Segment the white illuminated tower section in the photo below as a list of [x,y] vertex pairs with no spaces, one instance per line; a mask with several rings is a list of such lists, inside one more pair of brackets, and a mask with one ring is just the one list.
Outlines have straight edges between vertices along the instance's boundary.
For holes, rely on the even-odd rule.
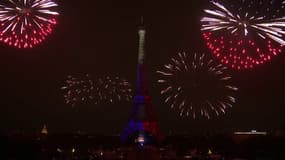
[[123,142],[130,143],[136,143],[141,145],[148,144],[153,144],[158,143],[162,140],[162,136],[157,122],[154,117],[153,110],[149,94],[148,89],[146,74],[146,67],[144,62],[145,60],[145,39],[146,31],[143,25],[141,25],[138,31],[139,39],[138,58],[137,77],[136,90],[136,94],[134,98],[133,110],[128,124],[121,136]]

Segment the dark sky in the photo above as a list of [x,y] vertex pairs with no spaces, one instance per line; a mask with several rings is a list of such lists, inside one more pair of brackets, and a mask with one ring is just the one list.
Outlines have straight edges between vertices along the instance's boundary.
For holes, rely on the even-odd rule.
[[190,53],[197,52],[207,52],[200,33],[199,21],[202,15],[202,9],[207,6],[204,0],[195,1],[191,0],[175,2],[169,2],[161,0],[148,0],[144,1],[130,0],[111,0],[81,0],[59,1],[60,6],[59,10],[60,14],[59,23],[51,36],[42,44],[32,49],[23,50],[12,48],[0,43],[0,70],[1,74],[0,85],[1,97],[0,132],[15,132],[19,131],[34,132],[38,131],[43,123],[47,123],[50,132],[73,132],[79,130],[94,133],[116,134],[121,132],[128,120],[132,105],[131,103],[95,106],[80,106],[73,108],[64,104],[60,88],[67,75],[89,73],[94,77],[99,77],[103,75],[118,75],[126,78],[134,84],[136,77],[137,53],[138,42],[137,29],[141,16],[144,16],[147,32],[146,48],[150,87],[155,113],[163,131],[167,134],[171,131],[175,133],[192,132],[205,130],[234,129],[285,129],[284,115],[285,111],[284,105],[285,73],[285,55],[279,55],[270,62],[251,70],[243,71],[231,71],[237,85],[240,89],[237,96],[238,103],[223,116],[214,118],[210,120],[185,118],[180,118],[176,112],[171,111],[169,106],[163,104],[157,87],[155,83],[156,78],[154,72],[172,56],[182,50]]

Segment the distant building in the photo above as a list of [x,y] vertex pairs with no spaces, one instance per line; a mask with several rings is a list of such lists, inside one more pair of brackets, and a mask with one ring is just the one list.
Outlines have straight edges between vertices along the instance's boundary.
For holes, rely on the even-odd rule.
[[267,132],[262,132],[254,130],[250,130],[252,131],[240,132],[242,131],[236,132],[233,133],[236,135],[267,135]]

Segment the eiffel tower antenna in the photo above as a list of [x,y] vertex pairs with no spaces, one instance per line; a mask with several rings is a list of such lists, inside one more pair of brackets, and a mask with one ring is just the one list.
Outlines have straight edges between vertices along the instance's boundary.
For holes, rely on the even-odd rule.
[[144,23],[144,18],[145,17],[141,16],[141,24],[143,27]]

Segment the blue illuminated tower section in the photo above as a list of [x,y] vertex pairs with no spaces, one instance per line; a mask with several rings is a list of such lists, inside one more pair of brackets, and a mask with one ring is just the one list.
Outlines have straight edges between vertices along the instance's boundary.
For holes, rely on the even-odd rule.
[[146,31],[143,25],[140,25],[138,32],[139,37],[138,60],[137,77],[136,90],[136,94],[134,98],[133,110],[129,121],[127,126],[124,130],[121,136],[122,141],[127,143],[144,145],[147,144],[155,144],[161,142],[162,136],[158,123],[155,119],[148,90],[148,87],[146,75],[146,67],[144,62],[145,60],[145,51],[144,53],[145,45],[145,39]]

